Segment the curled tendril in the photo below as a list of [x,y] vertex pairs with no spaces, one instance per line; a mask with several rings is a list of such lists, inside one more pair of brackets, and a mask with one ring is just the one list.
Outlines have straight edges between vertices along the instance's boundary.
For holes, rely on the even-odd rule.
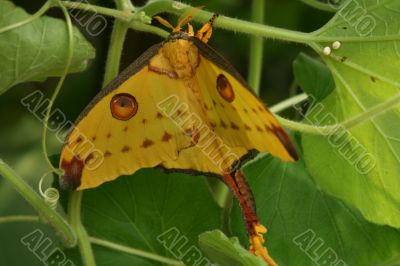
[[55,188],[52,187],[48,188],[43,192],[42,185],[43,181],[48,175],[52,173],[52,171],[49,171],[42,176],[39,182],[39,191],[41,195],[44,199],[45,201],[53,210],[56,209],[60,195],[59,196],[59,191]]

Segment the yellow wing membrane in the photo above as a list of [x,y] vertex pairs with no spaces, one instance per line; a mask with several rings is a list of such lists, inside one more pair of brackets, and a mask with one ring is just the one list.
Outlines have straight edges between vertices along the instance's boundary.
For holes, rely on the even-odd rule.
[[131,174],[139,169],[159,166],[166,169],[219,176],[230,173],[243,157],[252,151],[268,152],[286,161],[296,160],[295,150],[285,132],[263,104],[248,88],[243,80],[226,61],[207,45],[195,38],[180,32],[174,34],[164,43],[153,47],[134,63],[93,100],[81,116],[67,138],[61,154],[60,167],[65,171],[60,183],[65,187],[71,186],[78,189],[92,188],[123,175]]

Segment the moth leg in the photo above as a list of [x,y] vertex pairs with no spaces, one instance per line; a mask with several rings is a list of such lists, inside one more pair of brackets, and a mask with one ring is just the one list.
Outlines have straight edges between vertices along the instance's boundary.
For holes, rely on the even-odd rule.
[[218,14],[214,14],[212,18],[207,23],[203,25],[201,29],[197,32],[196,36],[197,38],[205,43],[207,43],[210,38],[212,34],[212,31],[213,25],[215,21],[218,17],[219,16]]
[[225,175],[225,180],[233,192],[239,202],[240,207],[245,221],[247,231],[249,236],[250,248],[250,252],[262,258],[268,265],[273,266],[277,265],[270,255],[269,255],[268,251],[264,245],[265,240],[264,240],[263,236],[268,230],[260,223],[256,213],[256,208],[254,198],[250,188],[241,170],[235,172],[234,178],[230,175]]

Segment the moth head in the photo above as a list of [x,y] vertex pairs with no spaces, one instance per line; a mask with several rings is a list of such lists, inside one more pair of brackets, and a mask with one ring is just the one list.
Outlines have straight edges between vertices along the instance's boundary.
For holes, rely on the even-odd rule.
[[[190,36],[194,36],[205,43],[207,43],[210,38],[212,34],[212,30],[214,22],[218,18],[219,14],[214,14],[210,20],[206,23],[198,30],[196,34],[195,33],[193,27],[190,23],[196,13],[200,12],[200,8],[194,8],[183,14],[179,19],[177,26],[172,26],[171,23],[159,16],[154,16],[153,18],[166,27],[172,31],[172,34],[177,33],[184,33]],[[186,25],[187,25],[186,31],[181,28]]]

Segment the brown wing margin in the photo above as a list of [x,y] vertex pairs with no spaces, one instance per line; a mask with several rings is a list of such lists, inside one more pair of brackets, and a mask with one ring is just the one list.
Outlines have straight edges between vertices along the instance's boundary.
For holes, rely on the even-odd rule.
[[[223,175],[210,172],[203,172],[191,169],[169,168],[166,167],[161,164],[156,167],[158,169],[165,173],[178,173],[187,174],[195,176],[203,175],[204,176],[212,177],[216,177],[220,179],[221,181],[226,182],[226,181],[223,176]],[[250,160],[251,160],[256,157],[259,152],[256,150],[250,150],[240,158],[233,164],[232,169],[231,175],[234,175],[244,164]]]

